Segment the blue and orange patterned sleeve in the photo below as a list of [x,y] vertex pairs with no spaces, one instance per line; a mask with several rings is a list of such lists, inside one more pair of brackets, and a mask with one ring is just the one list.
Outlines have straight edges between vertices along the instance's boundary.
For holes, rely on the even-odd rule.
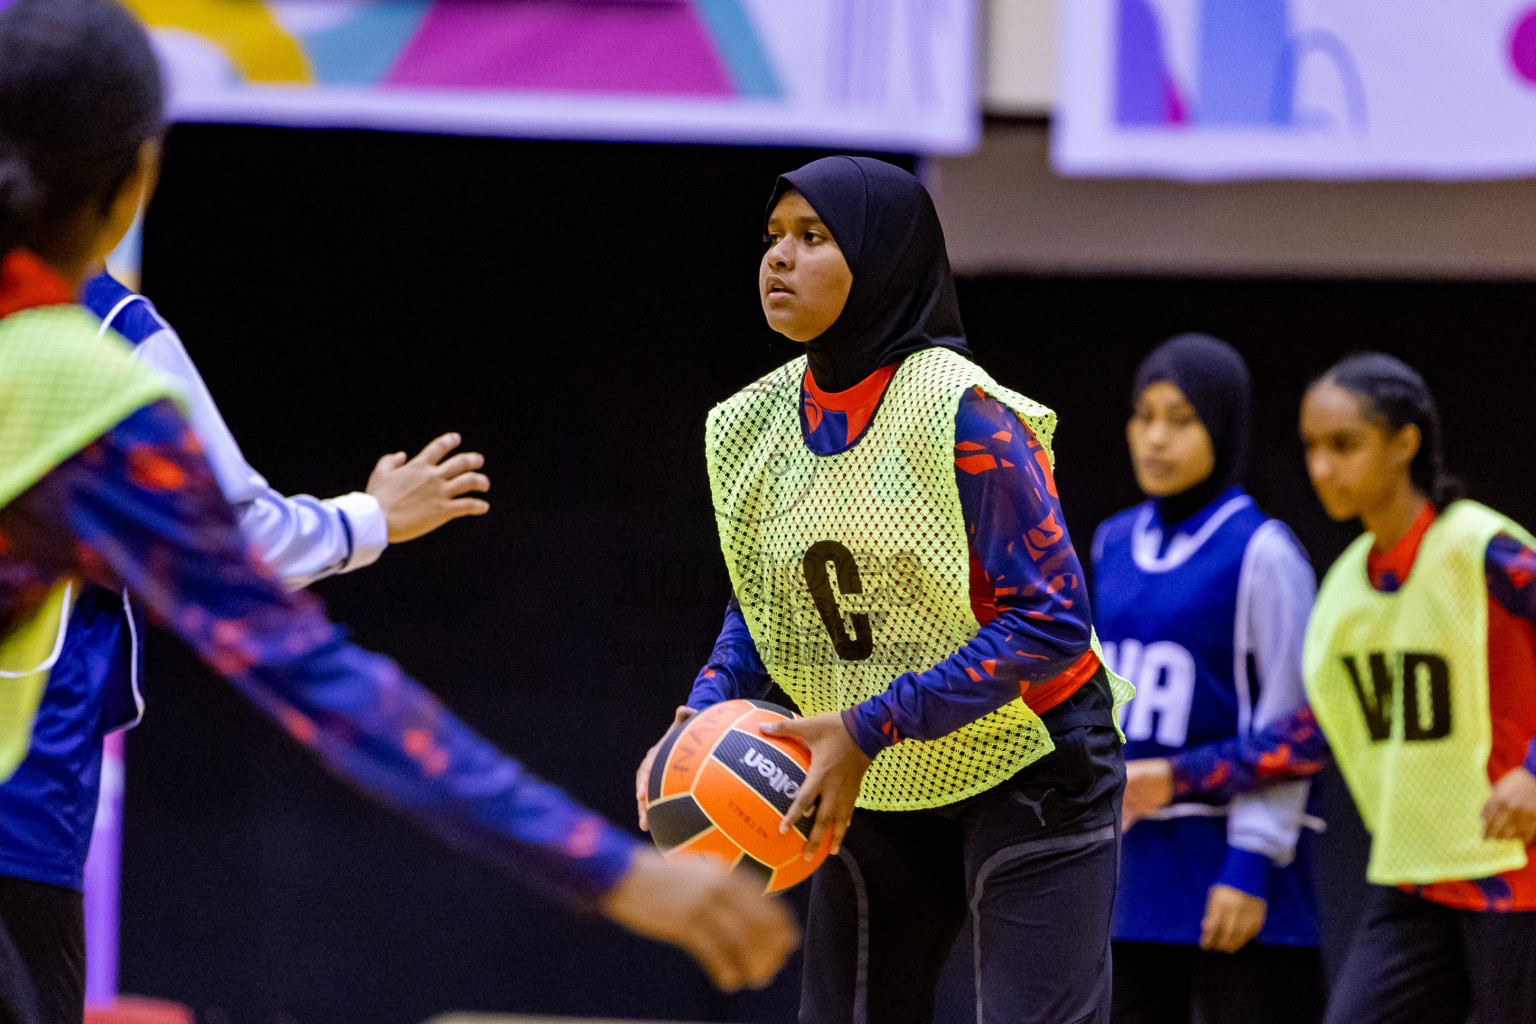
[[1170,758],[1173,777],[1173,796],[1175,800],[1195,796],[1207,796],[1221,801],[1274,784],[1316,774],[1327,765],[1331,756],[1326,740],[1310,706],[1303,705],[1289,715],[1278,719],[1256,734],[1235,737],[1218,743],[1187,749]]
[[699,710],[722,701],[740,698],[761,698],[770,690],[772,681],[758,653],[737,599],[733,596],[728,605],[723,626],[708,661],[695,678],[686,706]]
[[955,451],[956,480],[972,558],[971,594],[981,631],[959,651],[925,672],[899,675],[884,692],[842,713],[854,741],[870,756],[901,739],[933,739],[948,734],[1002,706],[1063,674],[1090,649],[1091,615],[1083,571],[1066,527],[1049,460],[1038,440],[1012,411],[977,388],[964,394],[956,416]]
[[210,665],[338,774],[370,795],[417,820],[452,845],[475,852],[571,906],[591,907],[627,872],[636,840],[533,775],[472,731],[391,661],[350,644],[342,628],[328,621],[318,601],[304,594],[291,594],[252,558],[194,436],[171,404],[159,403],[139,411],[52,473],[26,496],[34,523],[48,523],[74,562],[57,567],[110,587],[128,586],[160,622],[176,632]]
[[[1518,540],[1501,533],[1490,541],[1485,556],[1485,572],[1490,596],[1511,614],[1536,625],[1536,552]],[[1522,764],[1529,771],[1536,775],[1536,737],[1532,737]],[[1536,695],[1526,695],[1521,703],[1526,704],[1536,700]]]

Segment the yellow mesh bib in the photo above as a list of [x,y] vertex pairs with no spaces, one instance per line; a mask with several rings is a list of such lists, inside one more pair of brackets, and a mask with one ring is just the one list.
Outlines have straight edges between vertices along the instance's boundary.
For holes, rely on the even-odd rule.
[[[1056,417],[1051,410],[998,385],[976,365],[946,349],[930,348],[907,357],[891,379],[871,425],[856,446],[835,456],[816,456],[802,441],[798,405],[807,360],[795,359],[712,410],[707,426],[707,461],[722,550],[751,635],[770,674],[808,716],[843,710],[885,690],[899,674],[926,671],[958,650],[979,631],[969,600],[969,554],[954,468],[954,421],[963,392],[978,385],[1024,420],[1049,455]],[[902,740],[879,754],[865,777],[857,804],[874,810],[911,810],[947,804],[989,789],[1054,748],[1048,732],[1034,713],[1019,699],[937,741]],[[1129,685],[1113,676],[1117,705],[1129,696]]]
[[33,723],[52,668],[61,651],[68,622],[73,585],[66,581],[55,586],[34,615],[0,639],[0,781],[8,779],[25,757],[30,747]]
[[1491,791],[1486,767],[1492,744],[1487,656],[1488,620],[1485,562],[1487,543],[1501,531],[1532,545],[1532,537],[1514,522],[1476,503],[1464,501],[1451,505],[1427,531],[1406,583],[1395,594],[1376,591],[1369,583],[1367,557],[1374,539],[1369,533],[1352,544],[1324,577],[1307,630],[1303,668],[1308,696],[1372,838],[1368,879],[1382,885],[1481,878],[1526,865],[1526,853],[1518,841],[1484,841],[1480,810]]
[[[100,322],[81,307],[59,305],[26,310],[0,319],[0,506],[4,506],[137,409],[174,393],[168,380],[132,358],[128,346],[115,336],[100,337]],[[68,626],[70,587],[67,581],[56,585],[35,614],[0,638],[0,782],[9,777],[29,750],[36,711]]]
[[31,309],[0,318],[0,506],[4,506],[54,468],[141,407],[175,394],[169,379],[131,357],[131,348],[116,335],[100,336],[100,321],[81,307],[60,305]]

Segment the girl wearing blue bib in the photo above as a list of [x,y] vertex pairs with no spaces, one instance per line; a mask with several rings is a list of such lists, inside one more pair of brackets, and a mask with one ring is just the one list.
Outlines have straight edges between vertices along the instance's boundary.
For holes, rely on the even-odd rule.
[[[1138,368],[1128,435],[1138,484],[1150,500],[1105,521],[1096,535],[1093,551],[1096,621],[1113,668],[1136,686],[1137,694],[1121,713],[1128,759],[1165,757],[1185,748],[1248,734],[1302,704],[1301,647],[1315,582],[1307,558],[1285,525],[1265,515],[1241,487],[1248,437],[1249,377],[1241,356],[1224,342],[1203,335],[1181,335],[1157,348]],[[1194,1012],[1210,1024],[1315,1021],[1322,1015],[1317,933],[1305,855],[1296,855],[1309,791],[1296,783],[1224,804],[1191,801],[1156,810],[1145,818],[1128,802],[1114,926],[1114,1018],[1122,1024],[1185,1024]]]

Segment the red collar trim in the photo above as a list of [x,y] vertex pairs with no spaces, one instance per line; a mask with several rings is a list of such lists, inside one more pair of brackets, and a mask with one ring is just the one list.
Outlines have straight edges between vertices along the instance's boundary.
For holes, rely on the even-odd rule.
[[62,277],[36,254],[24,249],[16,249],[6,254],[0,262],[0,318],[28,309],[43,306],[73,304],[76,300],[73,291]]
[[860,437],[878,407],[888,384],[897,368],[896,363],[877,370],[858,384],[842,392],[826,392],[818,388],[809,369],[804,373],[803,384],[808,401],[804,405],[810,431],[815,431],[819,425],[824,411],[843,412],[847,425],[847,440],[851,443]]
[[1387,552],[1380,552],[1373,546],[1368,555],[1368,572],[1373,583],[1380,580],[1384,574],[1391,573],[1398,581],[1399,585],[1405,583],[1412,568],[1424,536],[1437,517],[1437,512],[1430,502],[1426,501],[1409,531]]
[[897,368],[897,364],[892,364],[876,371],[853,387],[841,392],[826,392],[818,387],[808,368],[804,375],[804,386],[813,401],[825,411],[849,412],[879,401],[886,386]]

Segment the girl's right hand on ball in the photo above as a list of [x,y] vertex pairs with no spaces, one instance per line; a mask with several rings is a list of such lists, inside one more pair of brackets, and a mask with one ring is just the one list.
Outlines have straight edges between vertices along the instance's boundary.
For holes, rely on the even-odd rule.
[[[664,733],[663,739],[658,741],[646,753],[636,772],[635,783],[635,791],[637,803],[639,828],[644,831],[648,831],[647,803],[647,789],[649,776],[657,753],[667,734]],[[672,727],[679,726],[697,713],[695,709],[685,706],[680,706],[676,710]]]

